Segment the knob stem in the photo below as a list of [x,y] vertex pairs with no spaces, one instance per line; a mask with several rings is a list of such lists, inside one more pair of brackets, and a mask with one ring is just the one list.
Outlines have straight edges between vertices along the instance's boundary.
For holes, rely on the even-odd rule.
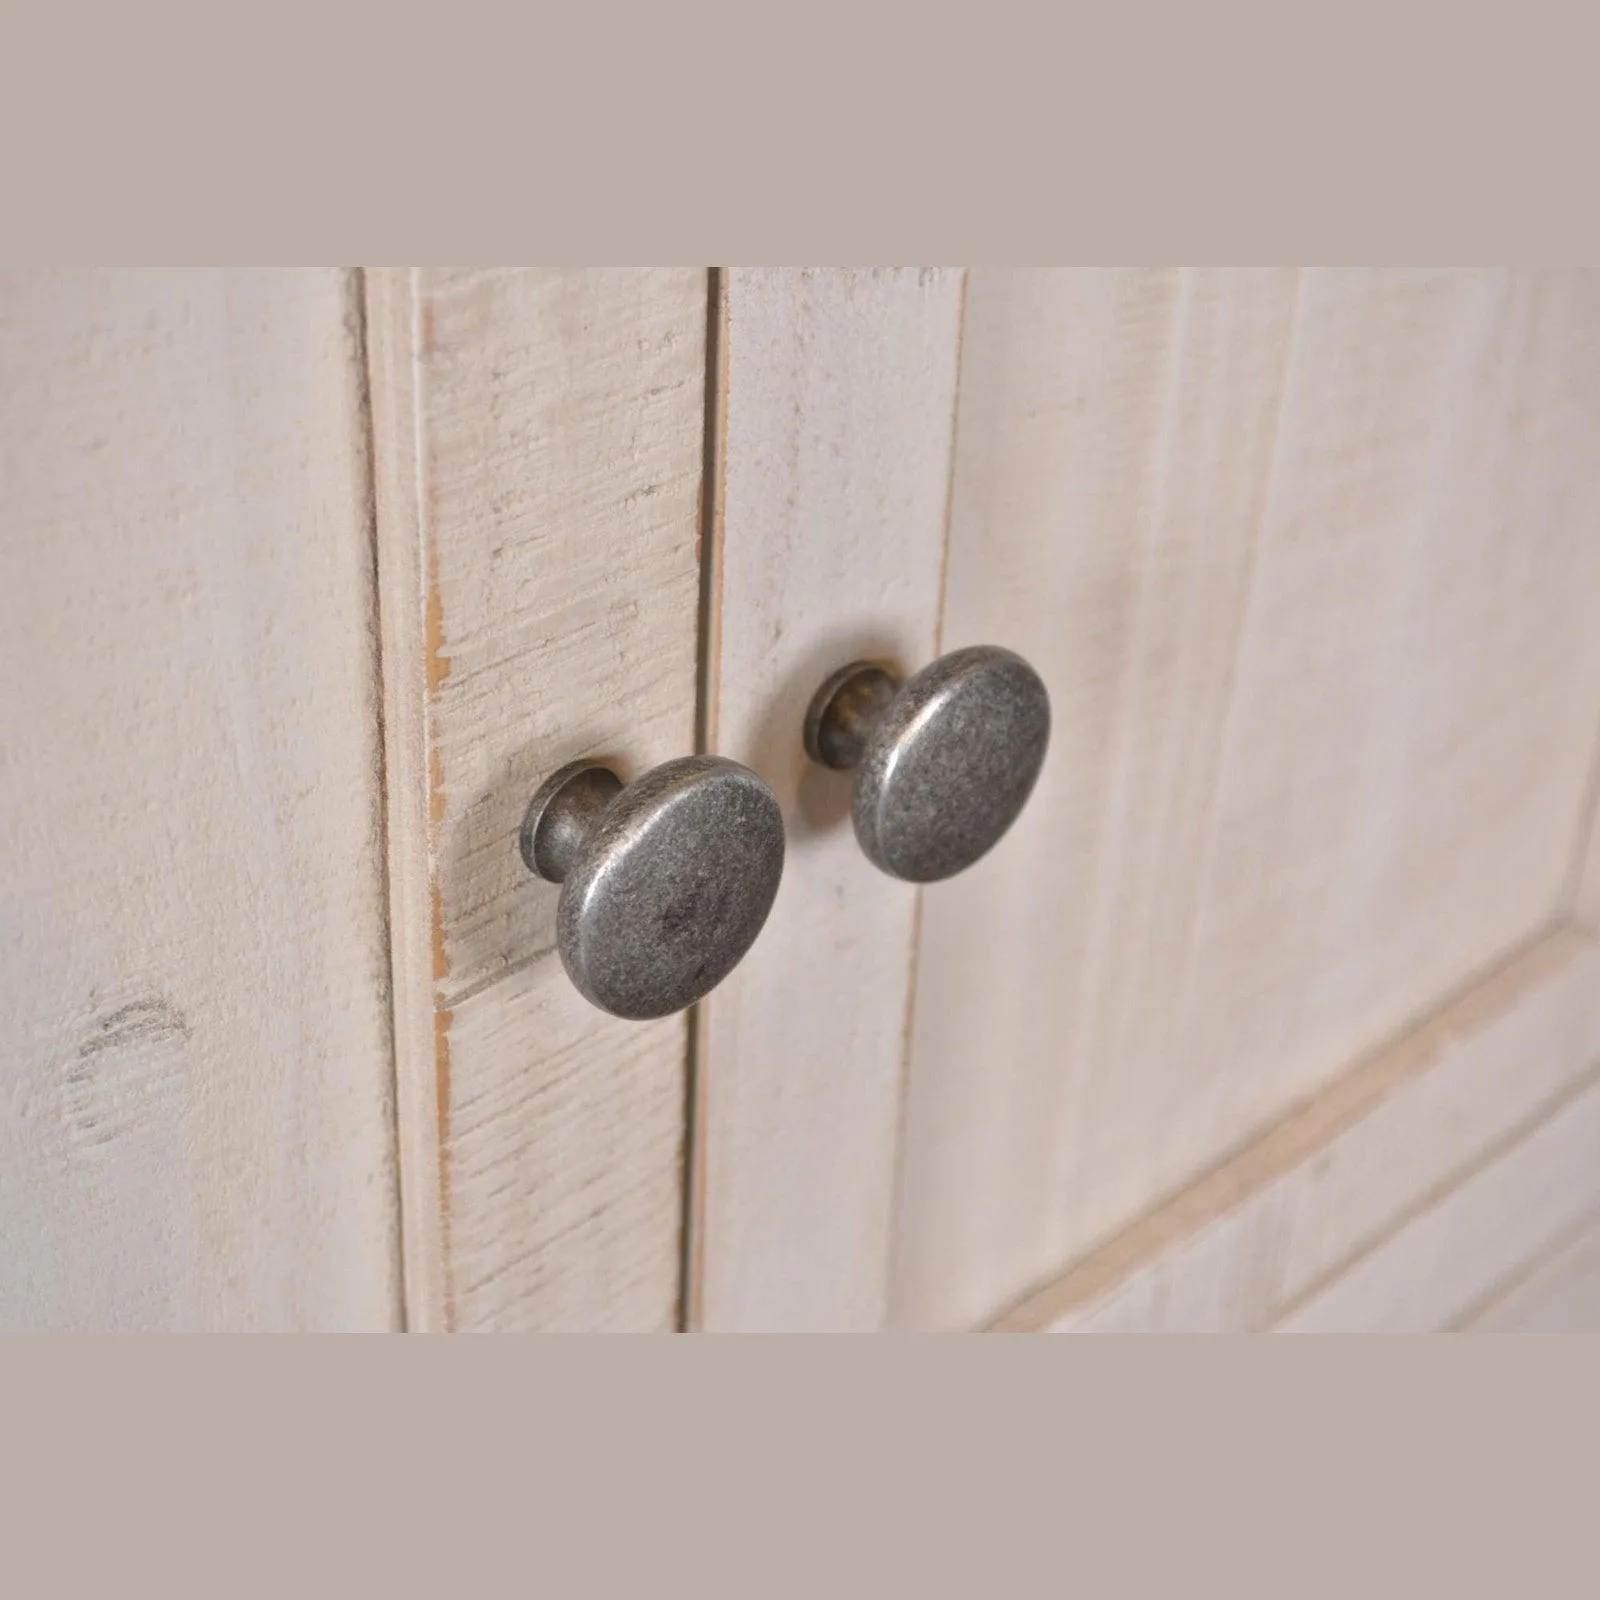
[[625,787],[619,777],[603,764],[587,759],[567,763],[550,776],[535,793],[525,813],[520,835],[521,856],[529,870],[547,881],[560,883],[571,869],[604,810]]
[[871,733],[901,687],[902,680],[881,663],[857,661],[837,670],[824,681],[810,703],[804,726],[804,744],[810,759],[835,770],[849,770],[859,765]]

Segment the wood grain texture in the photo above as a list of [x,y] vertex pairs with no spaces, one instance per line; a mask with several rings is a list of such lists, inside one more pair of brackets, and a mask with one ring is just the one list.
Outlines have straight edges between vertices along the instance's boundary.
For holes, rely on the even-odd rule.
[[1428,1332],[1444,1330],[1469,1313],[1505,1277],[1564,1238],[1600,1207],[1600,1064],[1586,1075],[1583,1088],[1492,1160],[1465,1175],[1455,1187],[1328,1283],[1318,1287],[1273,1325],[1280,1332]]
[[1052,752],[1030,808],[990,859],[925,897],[892,1305],[895,1326],[966,1327],[1119,1231],[1548,924],[1561,908],[1600,715],[1599,587],[1600,280],[1593,274],[1348,272],[978,273],[969,279],[954,477],[944,647],[994,641],[1022,651],[1046,677],[1056,710]]
[[784,882],[763,935],[739,969],[702,1005],[693,1318],[711,1330],[870,1330],[884,1323],[916,891],[875,871],[861,854],[849,822],[850,778],[810,765],[800,739],[810,695],[830,670],[856,658],[888,659],[914,671],[936,652],[962,293],[959,271],[867,269],[727,272],[723,301],[721,486],[709,729],[712,749],[751,765],[772,785],[784,808],[789,844]]
[[684,1018],[632,1024],[596,1012],[572,989],[553,946],[557,890],[524,870],[515,838],[528,795],[554,767],[582,755],[605,757],[628,779],[694,746],[707,276],[699,271],[514,271],[370,273],[369,312],[390,781],[391,871],[408,1314],[413,1328],[671,1328],[678,1305],[686,1050]]
[[1600,1333],[1600,1216],[1589,1217],[1552,1249],[1517,1271],[1456,1325],[1464,1331],[1502,1333]]
[[1461,1175],[1536,1123],[1600,1063],[1600,945],[1565,929],[1541,940],[1404,1037],[1331,1085],[1256,1141],[997,1321],[1000,1331],[1239,1332],[1261,1330],[1458,1181]]
[[11,273],[0,279],[0,673],[4,734],[0,741],[0,1008],[7,1050],[0,1101],[0,1329],[15,1330],[385,1330],[400,1317],[372,575],[357,293],[339,272]]

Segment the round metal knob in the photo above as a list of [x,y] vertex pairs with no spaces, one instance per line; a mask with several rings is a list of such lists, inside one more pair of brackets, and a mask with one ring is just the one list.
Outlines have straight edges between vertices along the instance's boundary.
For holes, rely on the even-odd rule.
[[1019,656],[998,647],[979,646],[950,652],[902,683],[883,665],[857,661],[833,673],[818,689],[807,715],[803,739],[809,756],[826,767],[856,771],[853,811],[854,830],[866,855],[887,874],[915,882],[936,881],[956,874],[982,857],[1007,831],[1032,792],[1046,753],[1050,721],[1048,694],[1038,674]]
[[745,955],[765,922],[778,888],[785,853],[781,808],[768,786],[748,768],[722,758],[694,757],[665,763],[626,787],[611,769],[593,761],[579,760],[560,768],[534,793],[519,835],[522,857],[531,872],[562,885],[557,914],[557,944],[568,975],[587,1000],[612,1014],[641,1021],[683,1010],[715,987]]

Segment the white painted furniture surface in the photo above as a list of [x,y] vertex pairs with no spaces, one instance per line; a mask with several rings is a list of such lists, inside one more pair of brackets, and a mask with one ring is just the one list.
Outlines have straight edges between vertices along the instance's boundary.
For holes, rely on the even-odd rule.
[[0,277],[0,1245],[0,1327],[7,1330],[395,1328],[401,1316],[375,602],[368,520],[360,305],[353,279],[342,273],[49,273]]
[[[20,273],[0,277],[0,1330],[128,1328],[1291,1330],[1600,1328],[1600,276],[1590,271],[524,269]],[[591,754],[633,773],[700,748],[747,762],[775,787],[790,831],[787,873],[768,926],[745,962],[695,1013],[640,1026],[601,1015],[572,990],[553,947],[555,889],[523,871],[514,840],[526,796],[552,767]],[[1020,650],[1050,686],[1054,737],[1039,788],[1010,836],[961,878],[917,889],[873,870],[849,832],[847,779],[806,764],[799,719],[825,672],[860,654],[915,667],[978,641]]]

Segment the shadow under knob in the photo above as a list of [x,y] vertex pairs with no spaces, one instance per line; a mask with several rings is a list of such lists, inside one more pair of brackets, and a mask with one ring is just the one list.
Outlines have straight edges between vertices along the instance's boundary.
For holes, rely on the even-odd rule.
[[521,828],[520,849],[529,871],[562,885],[557,914],[557,941],[563,964],[578,990],[597,1007],[633,1021],[665,1016],[691,1005],[722,981],[749,949],[768,916],[782,875],[785,831],[778,801],[760,777],[738,763],[710,756],[666,762],[626,787],[611,769],[590,760],[572,762],[555,772],[532,797]]
[[936,881],[958,873],[982,857],[1005,834],[1031,794],[1047,751],[1050,727],[1049,695],[1037,673],[1021,657],[999,647],[979,646],[949,652],[902,683],[881,663],[855,662],[834,672],[818,689],[807,715],[803,739],[810,758],[832,768],[855,771],[854,830],[866,856],[887,873],[914,882]]

